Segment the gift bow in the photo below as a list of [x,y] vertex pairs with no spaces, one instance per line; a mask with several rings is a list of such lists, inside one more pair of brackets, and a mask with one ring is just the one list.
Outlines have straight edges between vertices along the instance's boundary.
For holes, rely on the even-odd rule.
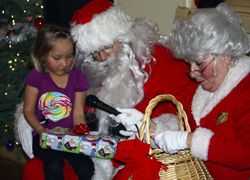
[[135,139],[134,139],[122,141],[118,143],[116,153],[114,157],[114,161],[117,161],[122,163],[126,166],[117,172],[117,173],[113,178],[113,180],[129,180],[127,179],[139,180],[143,179],[146,180],[150,180],[154,179],[155,180],[160,179],[159,174],[160,169],[162,168],[167,171],[167,166],[156,160],[153,155],[149,156],[148,153],[150,148],[149,144],[144,143],[137,138]]

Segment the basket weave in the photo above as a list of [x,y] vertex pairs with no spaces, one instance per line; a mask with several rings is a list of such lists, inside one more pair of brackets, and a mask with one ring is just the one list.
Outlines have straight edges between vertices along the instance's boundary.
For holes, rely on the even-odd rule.
[[[202,161],[192,156],[191,155],[190,150],[185,150],[179,151],[174,154],[167,153],[159,149],[154,149],[150,148],[149,155],[154,154],[155,158],[169,168],[166,170],[161,169],[159,173],[160,179],[185,179],[187,180],[192,179],[197,180],[202,180],[213,179]],[[162,94],[164,95],[159,95],[152,99],[146,109],[142,124],[140,128],[140,140],[145,140],[150,145],[150,118],[153,109],[157,106],[158,102],[166,100],[170,101],[176,106],[178,119],[179,119],[179,130],[183,131],[185,130],[191,132],[187,117],[182,105],[173,95],[167,94]]]

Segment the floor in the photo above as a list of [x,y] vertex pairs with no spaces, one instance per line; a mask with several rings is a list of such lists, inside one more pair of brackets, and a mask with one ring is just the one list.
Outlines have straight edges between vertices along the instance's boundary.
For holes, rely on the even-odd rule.
[[1,157],[0,158],[0,179],[3,180],[20,180],[22,179],[23,165],[8,159]]

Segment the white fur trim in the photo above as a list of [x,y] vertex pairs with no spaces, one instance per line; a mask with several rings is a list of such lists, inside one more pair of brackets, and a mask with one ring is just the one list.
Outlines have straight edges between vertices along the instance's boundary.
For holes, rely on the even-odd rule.
[[163,114],[157,117],[152,119],[152,123],[153,121],[156,125],[155,135],[156,134],[158,134],[165,131],[170,130],[178,130],[179,128],[178,117],[176,115],[168,113],[164,113],[166,114]]
[[201,85],[197,88],[196,92],[193,98],[192,105],[192,113],[197,125],[199,126],[200,124],[200,119],[204,117],[209,113],[211,112],[214,107],[236,87],[244,77],[248,76],[247,75],[250,71],[250,58],[246,56],[242,57],[242,58],[235,62],[235,66],[232,67],[228,73],[225,80],[218,90],[214,92],[209,92],[205,90],[201,87]]
[[[161,114],[161,115],[156,117],[152,119],[151,127],[151,130],[154,129],[153,132],[153,133],[158,134],[164,132],[168,130],[172,130],[175,131],[179,129],[179,124],[178,117],[176,115],[168,113],[164,113],[166,114]],[[156,146],[154,139],[150,139],[150,143],[152,148],[159,148],[157,144]],[[152,127],[155,123],[155,129],[153,128]]]
[[93,157],[92,160],[94,162],[95,170],[94,177],[93,175],[92,180],[112,180],[112,179],[114,172],[114,168],[112,164],[111,160],[107,159],[102,159]]
[[192,136],[191,147],[191,153],[193,156],[203,160],[207,160],[208,155],[208,151],[210,142],[210,140],[214,134],[211,130],[205,128],[201,128],[201,127],[195,130]]
[[32,146],[33,142],[32,131],[33,130],[31,126],[28,123],[25,118],[23,114],[23,102],[21,102],[21,103],[17,105],[17,108],[15,114],[15,122],[14,120],[16,134],[15,134],[17,139],[19,140],[22,146],[22,148],[28,157],[31,159],[34,157],[33,152]]
[[121,8],[117,6],[113,6],[104,12],[97,15],[88,23],[81,25],[82,24],[75,25],[77,24],[72,24],[71,32],[75,41],[77,42],[77,46],[80,50],[81,51],[88,54],[98,50],[102,49],[106,46],[112,45],[117,38],[119,36],[128,32],[132,25],[133,21],[132,17],[125,13]]

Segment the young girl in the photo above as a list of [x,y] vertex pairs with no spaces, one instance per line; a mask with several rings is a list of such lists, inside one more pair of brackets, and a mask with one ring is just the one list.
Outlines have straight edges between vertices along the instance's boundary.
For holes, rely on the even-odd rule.
[[64,159],[68,161],[72,166],[75,172],[78,176],[80,180],[85,179],[90,179],[94,173],[94,166],[92,160],[87,156],[45,149],[40,148],[40,137],[43,132],[58,126],[69,128],[71,128],[81,123],[86,124],[83,109],[88,83],[86,77],[78,71],[72,70],[74,65],[74,61],[75,45],[68,29],[62,28],[56,25],[44,25],[39,31],[32,52],[32,59],[34,66],[34,68],[27,78],[24,99],[24,116],[34,130],[33,135],[33,149],[34,155],[38,157],[43,161],[44,167],[44,171],[46,180],[50,179],[57,180],[63,179],[63,173]]

